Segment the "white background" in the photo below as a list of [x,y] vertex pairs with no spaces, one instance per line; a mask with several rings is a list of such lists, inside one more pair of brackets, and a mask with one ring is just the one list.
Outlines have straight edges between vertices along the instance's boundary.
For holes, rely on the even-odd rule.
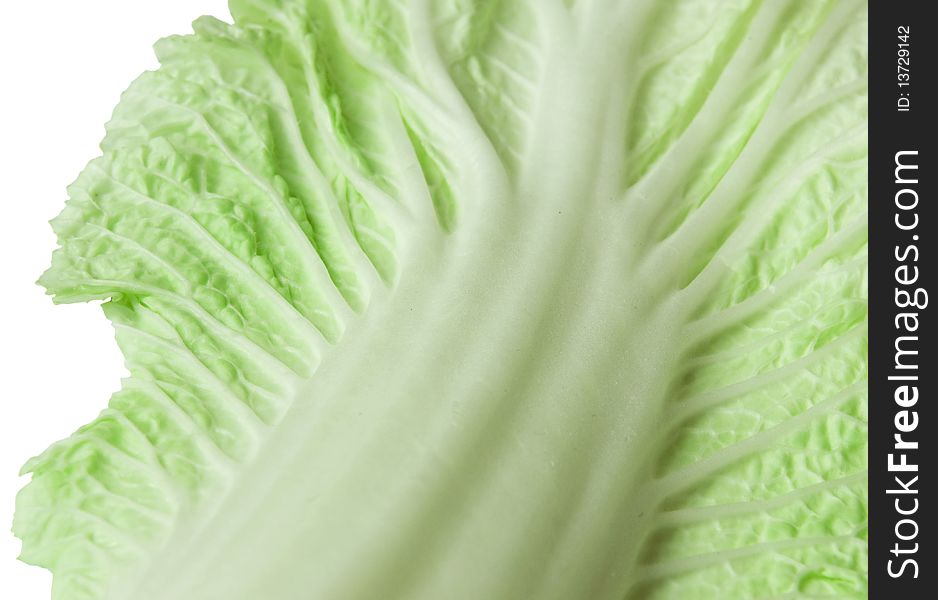
[[125,373],[111,330],[98,305],[55,305],[34,282],[49,263],[55,240],[47,221],[60,211],[66,196],[65,188],[89,160],[97,156],[104,125],[121,93],[140,72],[157,67],[151,48],[156,39],[170,34],[191,32],[190,22],[203,13],[229,19],[225,0],[31,0],[4,2],[0,14],[0,278],[0,597],[4,600],[48,600],[52,578],[43,570],[16,561],[21,544],[10,533],[16,491],[27,481],[16,474],[24,461],[95,417]]

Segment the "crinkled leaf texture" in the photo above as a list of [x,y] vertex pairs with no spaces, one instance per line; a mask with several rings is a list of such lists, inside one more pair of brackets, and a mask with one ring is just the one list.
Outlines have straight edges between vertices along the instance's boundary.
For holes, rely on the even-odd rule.
[[52,569],[56,600],[556,599],[703,600],[861,598],[866,594],[866,6],[853,0],[231,0],[234,25],[202,17],[189,35],[159,42],[160,70],[144,74],[127,90],[108,127],[102,151],[70,188],[70,201],[53,223],[61,244],[41,282],[59,303],[103,299],[131,374],[99,417],[27,464],[32,480],[19,495],[14,531],[23,541],[23,560]]

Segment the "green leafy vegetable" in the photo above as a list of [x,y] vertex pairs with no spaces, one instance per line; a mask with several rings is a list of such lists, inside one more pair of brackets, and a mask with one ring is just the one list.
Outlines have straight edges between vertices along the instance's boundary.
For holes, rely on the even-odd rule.
[[144,74],[128,89],[109,124],[102,152],[70,187],[70,202],[53,224],[61,245],[41,282],[58,303],[103,299],[131,374],[98,418],[25,465],[33,480],[19,494],[14,530],[23,541],[23,560],[53,570],[56,600],[544,599],[691,600],[862,598],[866,596],[866,31],[864,2],[782,0],[231,0],[234,25],[201,17],[193,34],[159,41],[160,70]]

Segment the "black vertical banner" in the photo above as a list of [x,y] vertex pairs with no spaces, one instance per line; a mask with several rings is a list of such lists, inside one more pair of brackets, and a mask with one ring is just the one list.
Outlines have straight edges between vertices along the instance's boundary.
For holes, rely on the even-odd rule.
[[935,455],[938,450],[938,412],[933,406],[936,399],[938,366],[931,348],[935,334],[935,311],[929,304],[938,268],[933,237],[937,232],[934,207],[935,173],[933,113],[938,109],[932,81],[937,66],[935,22],[927,15],[934,7],[932,2],[870,0],[869,45],[869,70],[870,346],[869,551],[870,599],[915,599],[938,598],[938,566],[934,544],[938,541],[935,531]]

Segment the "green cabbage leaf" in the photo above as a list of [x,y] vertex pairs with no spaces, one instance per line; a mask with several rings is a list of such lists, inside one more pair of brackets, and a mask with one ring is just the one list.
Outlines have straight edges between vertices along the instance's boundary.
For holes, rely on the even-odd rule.
[[40,282],[59,303],[101,300],[131,372],[99,417],[27,463],[31,479],[18,496],[14,531],[23,541],[22,560],[52,570],[55,600],[570,600],[780,600],[866,598],[866,391],[866,4],[847,0],[230,0],[233,24],[203,16],[191,35],[166,38],[155,47],[162,67],[135,80],[112,115],[101,151],[69,189],[69,202],[53,223],[60,245]]

